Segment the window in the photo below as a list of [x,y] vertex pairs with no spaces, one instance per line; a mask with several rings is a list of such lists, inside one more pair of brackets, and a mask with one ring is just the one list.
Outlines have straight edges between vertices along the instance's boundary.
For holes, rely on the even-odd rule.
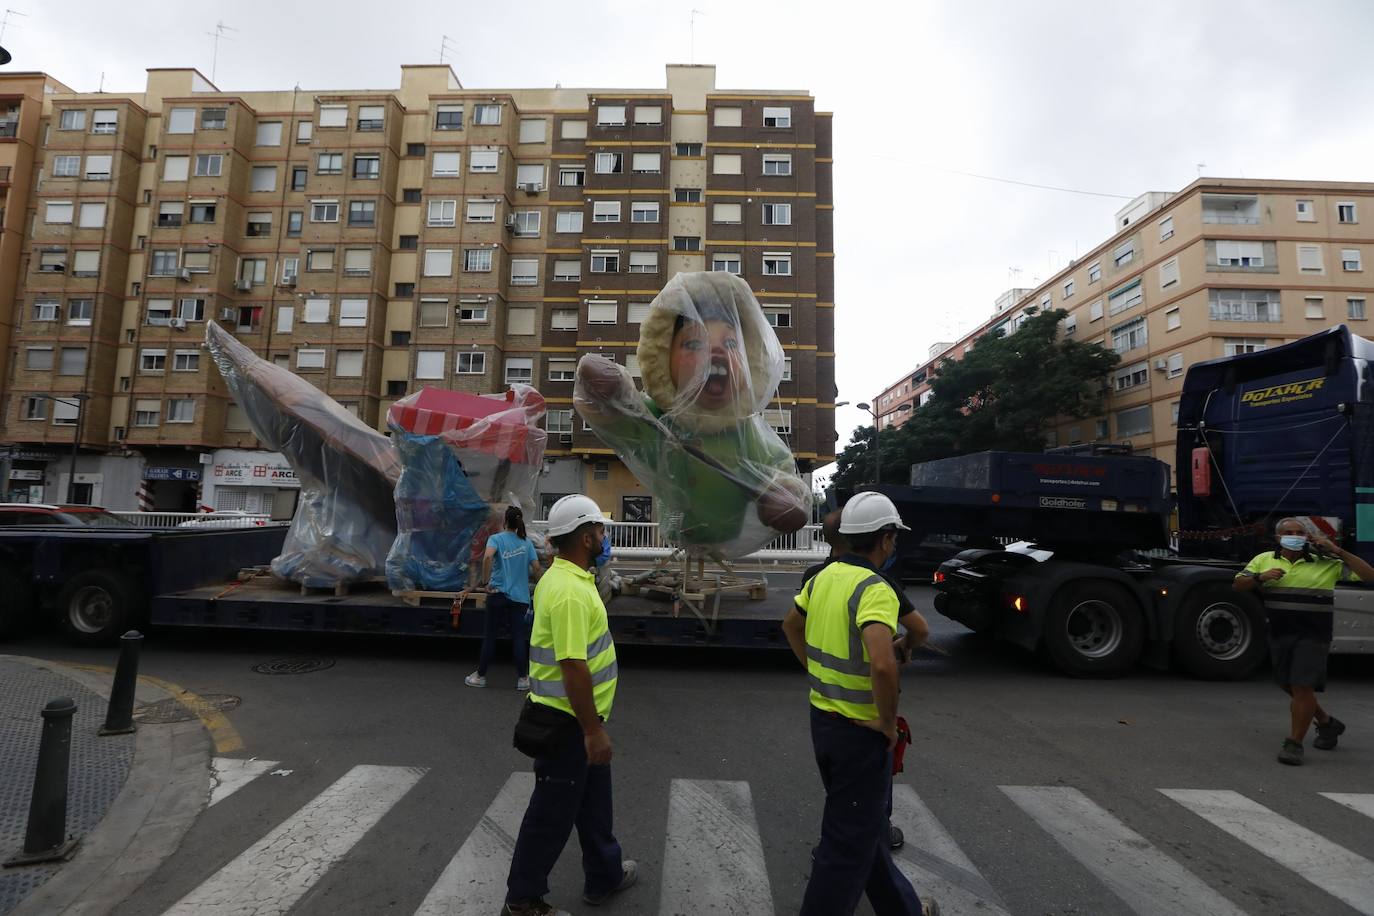
[[182,224],[185,206],[184,202],[174,201],[176,202],[160,202],[156,226],[160,228],[177,227]]
[[354,277],[369,276],[371,272],[372,253],[371,248],[345,249],[343,263],[344,275]]
[[766,203],[762,205],[763,225],[791,225],[791,216],[792,204]]
[[304,215],[302,211],[292,211],[288,213],[287,234],[290,237],[299,237],[303,228]]
[[[609,462],[596,462],[593,466],[593,480],[609,480]],[[586,426],[584,420],[584,429],[591,429]]]
[[404,188],[402,196],[402,202],[406,204],[417,204],[421,202],[422,196],[422,189],[416,188]]
[[306,252],[306,270],[309,272],[334,271],[334,259],[335,253],[333,248],[326,249],[312,249]]
[[271,192],[275,190],[277,170],[274,166],[256,166],[252,168],[250,183],[250,191],[255,192]]
[[292,167],[290,187],[291,191],[302,191],[306,189],[308,168],[301,166],[299,167]]
[[343,153],[319,153],[317,156],[317,166],[316,170],[318,175],[335,175],[342,174],[343,162]]
[[501,114],[502,106],[498,104],[478,104],[474,106],[473,125],[499,125],[501,121]]
[[310,369],[325,369],[327,352],[324,348],[302,348],[297,350],[296,357],[296,366],[297,370]]
[[1165,314],[1166,320],[1166,330],[1174,330],[1181,327],[1181,309],[1177,307],[1167,310]]
[[1366,301],[1364,297],[1347,297],[1347,308],[1348,318],[1352,320],[1362,320],[1366,318]]
[[77,109],[68,109],[60,112],[59,119],[59,130],[84,130],[86,123],[86,111]]
[[597,126],[624,126],[626,122],[626,111],[624,105],[597,105]]
[[477,297],[460,299],[459,320],[463,322],[486,322],[488,317],[486,304],[487,298]]
[[362,376],[363,372],[364,354],[363,350],[338,350],[335,356],[335,377],[357,378]]
[[[428,202],[427,215],[427,225],[431,227],[453,227],[456,223],[456,200],[432,200]],[[494,202],[491,206],[494,212]]]
[[297,124],[296,142],[299,144],[307,144],[311,141],[313,133],[313,122],[309,121],[302,121]]
[[499,152],[495,149],[471,149],[469,153],[470,172],[477,173],[493,173],[499,170]]
[[576,331],[578,327],[578,311],[574,309],[567,309],[561,308],[552,310],[551,315],[551,329],[555,330]]
[[[207,108],[202,110],[201,119],[201,129],[212,130],[224,130],[227,122],[227,109],[221,108]],[[171,132],[182,132],[191,133],[190,129],[183,131],[168,131]],[[176,115],[178,110],[174,110],[172,115]]]
[[546,121],[542,119],[521,119],[519,126],[519,137],[518,142],[522,144],[529,143],[544,143],[546,135]]
[[534,259],[521,259],[511,259],[510,285],[515,286],[530,286],[538,284],[538,261]]
[[714,223],[721,224],[737,224],[742,222],[742,204],[736,203],[717,203],[712,205],[712,218]]
[[1296,200],[1296,219],[1299,221],[1316,221],[1315,211],[1311,200]]
[[674,203],[700,203],[702,199],[702,190],[698,188],[676,188],[674,191]]
[[1090,284],[1098,282],[1101,278],[1101,266],[1100,262],[1095,262],[1088,267],[1088,281]]
[[29,370],[42,371],[49,371],[53,368],[54,352],[52,347],[26,347],[25,369]]
[[282,136],[282,122],[262,122],[256,126],[256,146],[281,146]]
[[406,155],[408,157],[424,158],[426,154],[426,144],[421,143],[407,142]]
[[573,430],[573,409],[551,409],[546,412],[546,431],[552,434],[571,434]]
[[593,206],[593,223],[619,222],[621,217],[621,203],[617,201],[594,201]]
[[402,235],[398,237],[398,250],[418,250],[418,235]]
[[134,401],[134,427],[154,427],[158,425],[160,412],[160,402],[156,400],[141,400]]
[[68,224],[72,222],[74,207],[73,203],[69,201],[48,201],[46,207],[45,222],[49,224]]
[[214,223],[216,219],[217,205],[212,202],[208,203],[202,202],[201,203],[191,202],[189,222],[193,224],[207,224]]
[[418,307],[418,327],[446,327],[448,323],[449,308],[447,298],[421,298]]
[[545,168],[543,164],[517,164],[516,184],[528,192],[532,189],[536,191],[543,189],[545,178]]
[[348,225],[353,226],[375,226],[375,201],[366,200],[364,201],[350,201],[349,210]]
[[417,351],[416,360],[415,379],[440,379],[444,377],[445,373],[446,355],[445,351]]
[[514,335],[519,336],[536,334],[536,309],[527,307],[513,307],[507,309],[507,335]]
[[721,175],[737,175],[742,174],[742,156],[738,154],[715,154],[713,158],[713,173]]
[[508,357],[505,362],[505,384],[520,383],[531,384],[533,376],[533,358],[522,358]]
[[584,120],[563,120],[560,125],[560,135],[563,140],[580,140],[587,138],[587,122]]
[[35,321],[55,321],[59,319],[59,304],[57,300],[49,299],[39,299],[34,301],[32,305],[31,318]]
[[1148,362],[1142,361],[1126,367],[1115,372],[1115,390],[1119,392],[1146,384],[1148,380]]
[[177,303],[178,317],[185,321],[204,321],[205,300],[200,298],[181,298]]
[[1217,266],[1246,267],[1264,267],[1263,243],[1256,241],[1237,241],[1219,240],[1215,242]]
[[784,436],[790,435],[792,431],[792,415],[791,410],[783,409],[766,409],[762,412],[763,420],[778,434]]
[[774,176],[787,176],[792,174],[792,154],[764,154],[762,158],[763,175]]
[[713,116],[713,125],[717,127],[738,127],[742,126],[742,109],[738,107],[721,107],[719,106],[714,109]]
[[1174,229],[1172,215],[1160,221],[1159,226],[1159,239],[1161,243],[1166,241],[1174,235]]
[[630,273],[644,273],[653,274],[658,272],[658,253],[654,251],[630,251],[628,266]]
[[312,201],[311,210],[311,222],[339,222],[339,201]]
[[486,352],[460,352],[456,355],[455,364],[455,374],[475,374],[480,375],[486,373]]
[[791,265],[791,255],[787,253],[763,252],[763,274],[767,276],[790,276],[792,272]]
[[738,275],[741,271],[741,256],[738,254],[726,253],[714,253],[712,257],[712,263],[711,270],[716,271],[722,271]]
[[236,324],[239,331],[251,332],[257,331],[261,323],[263,308],[259,306],[240,306],[237,311],[237,319]]
[[651,303],[645,302],[632,302],[628,304],[627,313],[627,322],[631,324],[642,324],[647,318],[649,314]]
[[1112,348],[1119,354],[1144,346],[1147,342],[1147,330],[1144,317],[1138,317],[1112,328],[1110,332]]
[[1062,285],[1062,298],[1066,299],[1071,298],[1074,294],[1074,279],[1069,279]]
[[150,326],[167,326],[172,316],[174,302],[170,299],[148,299],[147,306],[146,323]]
[[1358,223],[1355,202],[1344,201],[1338,202],[1337,207],[1338,222],[1345,224]]
[[632,153],[632,171],[637,174],[659,174],[661,170],[661,153],[639,153]]
[[1123,438],[1131,436],[1137,436],[1149,433],[1152,429],[1150,404],[1118,411],[1114,414],[1116,418],[1117,436]]
[[79,348],[63,347],[60,352],[59,359],[58,374],[65,376],[80,376],[85,374],[86,368],[87,350],[83,347]]
[[784,360],[783,374],[781,380],[784,381],[791,381],[793,377],[792,373],[793,365],[793,361],[791,357],[785,357]]
[[24,420],[46,420],[48,400],[42,397],[24,397]]
[[464,264],[463,271],[468,272],[488,272],[492,270],[493,257],[491,249],[485,248],[481,249],[465,249],[464,254]]
[[559,185],[563,187],[582,187],[585,183],[585,177],[586,171],[585,167],[577,166],[559,166]]
[[[99,275],[100,250],[78,250],[73,252],[72,271],[72,277],[94,277]],[[186,266],[192,266],[190,262],[190,252],[187,256]]]
[[[445,248],[429,248],[424,251],[423,277],[447,277],[452,275],[453,250]],[[483,249],[487,257],[486,270],[490,270],[491,254],[490,249]],[[464,269],[474,269],[469,266]],[[469,256],[474,252],[468,251]]]
[[292,306],[278,306],[276,329],[278,333],[290,333],[292,329],[295,308]]
[[[190,108],[174,108],[169,111],[166,130],[167,134],[186,134],[193,133],[195,128],[195,110]],[[210,114],[211,110],[207,110],[206,115]],[[219,126],[223,126],[222,122]]]
[[201,154],[196,156],[196,161],[194,174],[198,177],[219,177],[222,173],[223,156],[218,154]]
[[436,108],[435,125],[434,130],[461,130],[463,125],[463,104],[439,104]]
[[68,259],[66,250],[46,250],[40,252],[38,268],[39,272],[48,272],[53,273],[65,271]]
[[1304,298],[1305,312],[1306,319],[1322,319],[1324,316],[1324,298],[1320,296],[1309,296]]
[[1163,289],[1178,283],[1180,278],[1178,258],[1175,257],[1161,264],[1159,268],[1159,280],[1160,288]]
[[791,128],[791,109],[787,107],[763,107],[763,126],[773,128]]
[[466,221],[477,223],[490,223],[495,221],[496,215],[496,200],[468,200],[466,207]]
[[539,237],[541,229],[541,211],[521,211],[513,214],[514,221],[513,226],[515,237]]
[[581,260],[560,259],[554,262],[553,280],[561,282],[581,281]]
[[112,155],[87,155],[85,162],[85,168],[84,179],[89,180],[107,180],[111,177]]
[[1306,273],[1319,273],[1323,272],[1321,248],[1315,245],[1297,245],[1297,256],[1300,271]]
[[380,105],[373,106],[360,106],[358,110],[358,120],[356,130],[361,131],[381,131],[384,127],[384,106]]
[[238,276],[240,281],[253,285],[260,285],[266,283],[267,265],[267,260],[262,258],[248,258],[241,261]]
[[1131,262],[1134,257],[1134,240],[1129,240],[1115,248],[1113,252],[1113,260],[1116,267],[1120,268]]
[[638,125],[662,125],[662,106],[635,106],[633,111],[634,123]]
[[77,177],[80,173],[80,156],[72,155],[58,155],[53,158],[53,177]]
[[594,171],[598,174],[615,174],[623,171],[623,155],[619,153],[603,153],[595,153],[594,162]]
[[355,155],[353,161],[353,179],[377,179],[380,174],[380,155]]
[[1230,289],[1211,289],[1209,293],[1209,315],[1211,320],[1226,321],[1281,322],[1280,296],[1278,290]]
[[590,272],[595,273],[619,273],[619,252],[615,250],[601,250],[593,249],[590,254]]
[[1171,403],[1171,423],[1176,426],[1179,418],[1180,401],[1175,401]]
[[1342,270],[1350,272],[1357,272],[1362,270],[1361,261],[1361,252],[1357,249],[1341,249]]
[[246,236],[251,237],[263,237],[270,236],[272,229],[272,214],[268,212],[252,212],[247,214],[246,221]]
[[435,152],[432,157],[432,177],[455,177],[461,175],[461,153],[454,151]]
[[1268,348],[1267,340],[1254,338],[1225,338],[1223,342],[1224,356],[1233,356],[1262,351]]
[[790,306],[768,306],[763,309],[765,318],[769,325],[775,328],[788,328],[792,327],[791,314]]
[[331,310],[331,300],[326,297],[314,297],[305,299],[304,303],[303,322],[308,323],[322,324],[329,323]]
[[583,229],[583,219],[584,215],[581,210],[561,210],[556,212],[556,219],[555,232],[560,233],[581,233]]
[[319,109],[318,124],[321,128],[343,128],[347,126],[348,120],[348,107],[344,105],[321,105]]
[[1072,336],[1076,333],[1077,327],[1077,315],[1071,315],[1064,318],[1062,322],[1062,326],[1063,332],[1066,337]]
[[680,142],[675,144],[675,155],[678,157],[685,157],[698,158],[703,156],[703,143]]
[[200,354],[198,350],[187,350],[179,349],[174,351],[174,356],[173,371],[184,372],[194,372],[199,370],[199,362]]

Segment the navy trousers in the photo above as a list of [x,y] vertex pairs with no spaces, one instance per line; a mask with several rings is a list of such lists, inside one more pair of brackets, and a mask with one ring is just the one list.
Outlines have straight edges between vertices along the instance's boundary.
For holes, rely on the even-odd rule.
[[891,757],[884,735],[845,719],[821,712],[811,708],[811,731],[816,758],[826,793],[821,836],[800,916],[850,916],[865,893],[877,916],[921,916],[921,903],[914,889],[894,864],[888,844],[888,827],[891,808]]
[[495,645],[501,622],[509,619],[513,643],[513,660],[518,678],[528,676],[528,664],[530,633],[530,625],[524,621],[529,605],[512,601],[504,593],[494,592],[487,596],[483,636],[477,672],[484,677],[495,654]]
[[610,767],[588,765],[582,733],[570,716],[570,727],[552,755],[534,759],[535,787],[517,838],[508,879],[507,902],[526,902],[548,894],[548,877],[576,826],[583,857],[584,891],[592,895],[603,894],[619,886],[623,877],[622,850],[614,835],[611,778]]

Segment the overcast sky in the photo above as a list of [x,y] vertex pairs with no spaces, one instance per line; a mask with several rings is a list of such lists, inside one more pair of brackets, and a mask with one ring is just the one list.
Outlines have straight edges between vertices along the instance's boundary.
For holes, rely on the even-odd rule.
[[[716,64],[718,87],[809,89],[821,110],[835,111],[836,323],[839,399],[862,402],[925,359],[930,344],[955,339],[988,316],[995,298],[1011,285],[1032,286],[1111,234],[1114,210],[1142,191],[1179,189],[1202,173],[1209,176],[1374,181],[1374,66],[1369,65],[1374,5],[1366,0],[1156,0],[1149,4],[1067,0],[969,0],[836,3],[688,0],[682,3],[524,0],[517,5],[440,2],[120,0],[8,0],[28,17],[12,16],[2,44],[15,55],[9,70],[45,70],[79,91],[123,91],[141,92],[147,67],[195,66],[210,75],[215,22],[235,28],[221,44],[215,82],[222,90],[396,88],[402,63],[438,62],[439,35],[450,35],[456,50],[448,58],[465,87],[663,87],[665,63],[690,61],[689,12],[696,7],[695,62]],[[866,417],[853,406],[838,410],[839,448]],[[955,174],[973,173],[1117,197],[1046,191]]]

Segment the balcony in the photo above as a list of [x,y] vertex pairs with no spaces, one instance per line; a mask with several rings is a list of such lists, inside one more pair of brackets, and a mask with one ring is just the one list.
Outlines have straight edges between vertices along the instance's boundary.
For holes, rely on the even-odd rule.
[[1257,197],[1252,195],[1202,195],[1202,223],[1207,224],[1246,225],[1258,225],[1260,221],[1259,201]]
[[17,137],[18,125],[18,121],[14,120],[0,120],[0,138],[13,138]]
[[11,182],[12,167],[4,166],[0,168],[0,187],[8,187]]

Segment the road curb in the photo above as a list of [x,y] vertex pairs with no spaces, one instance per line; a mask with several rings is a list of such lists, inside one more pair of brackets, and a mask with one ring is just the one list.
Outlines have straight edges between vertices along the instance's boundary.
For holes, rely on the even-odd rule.
[[[9,916],[104,916],[132,894],[179,847],[182,838],[208,803],[210,783],[211,739],[198,719],[166,725],[139,724],[135,737],[134,759],[124,784],[97,827],[86,836],[77,855],[55,875],[24,898]],[[110,677],[49,661],[13,656],[17,660],[61,674],[108,699]],[[140,680],[135,697],[141,702],[150,702],[174,696],[168,691]]]

